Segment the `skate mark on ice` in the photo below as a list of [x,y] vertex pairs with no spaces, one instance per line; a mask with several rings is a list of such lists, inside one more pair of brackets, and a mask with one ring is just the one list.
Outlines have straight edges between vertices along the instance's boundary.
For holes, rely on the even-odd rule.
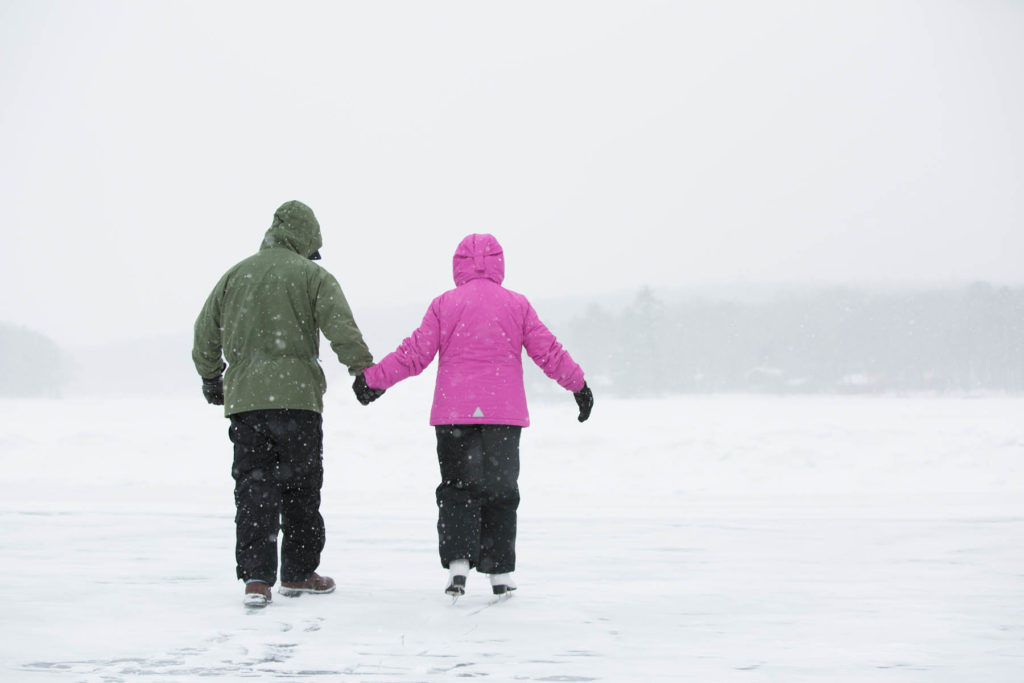
[[31,662],[23,665],[20,669],[27,671],[47,670],[66,671],[72,668],[70,664],[55,662]]
[[[476,662],[461,662],[448,667],[436,667],[429,670],[429,674],[435,674],[450,673],[460,669],[476,666]],[[490,674],[478,672],[461,672],[457,674],[460,677],[467,677],[486,676]]]
[[348,669],[324,670],[303,669],[291,670],[270,667],[266,665],[280,663],[283,659],[273,655],[255,662],[247,663],[186,666],[184,661],[134,659],[102,660],[87,660],[67,662],[35,662],[19,667],[25,672],[59,672],[63,675],[94,676],[113,683],[140,676],[161,677],[173,677],[189,679],[227,677],[263,677],[297,679],[324,677],[388,675],[387,671],[368,672],[364,670]]
[[[50,662],[40,661],[26,663],[18,668],[28,672],[57,672],[81,676],[94,676],[110,682],[124,681],[124,677],[149,676],[188,678],[269,676],[284,678],[308,678],[316,676],[342,676],[353,672],[341,670],[322,671],[316,670],[290,671],[279,667],[294,658],[299,642],[267,642],[257,635],[262,642],[234,643],[235,634],[217,633],[198,646],[180,648],[149,657],[125,657],[109,659],[88,659]],[[285,624],[285,633],[293,629],[290,625]]]
[[549,676],[532,679],[538,681],[563,682],[577,682],[596,681],[602,679],[591,677],[576,676],[566,675],[557,675],[553,676]]
[[0,513],[0,516],[16,516],[47,517],[69,517],[75,514],[70,512],[48,511],[19,511],[15,510]]
[[509,592],[488,601],[478,608],[467,613],[466,617],[476,615],[500,603],[510,601],[514,594]]
[[882,670],[895,670],[918,671],[928,671],[930,667],[922,665],[918,665],[907,663],[894,663],[890,664],[884,664],[876,665],[876,668]]
[[21,669],[28,671],[42,670],[73,671],[79,672],[85,668],[93,670],[99,667],[124,665],[131,664],[140,664],[147,661],[143,659],[129,658],[121,658],[112,660],[84,660],[61,662],[33,662],[22,665]]

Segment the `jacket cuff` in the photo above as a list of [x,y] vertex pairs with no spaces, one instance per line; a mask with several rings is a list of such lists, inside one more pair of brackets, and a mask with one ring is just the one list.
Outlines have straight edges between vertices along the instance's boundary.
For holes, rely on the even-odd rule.
[[384,382],[381,381],[379,366],[375,365],[367,368],[361,371],[369,388],[378,390],[388,388],[383,386]]

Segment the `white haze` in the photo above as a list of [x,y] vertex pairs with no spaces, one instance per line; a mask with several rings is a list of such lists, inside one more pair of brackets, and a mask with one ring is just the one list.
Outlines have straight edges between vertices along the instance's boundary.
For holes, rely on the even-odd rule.
[[208,290],[227,267],[254,251],[276,205],[293,197],[311,204],[325,229],[324,265],[338,276],[356,311],[425,303],[451,284],[450,258],[457,241],[468,232],[493,232],[508,252],[508,286],[532,297],[594,296],[641,287],[779,283],[950,284],[979,280],[1020,284],[1024,236],[1024,5],[1012,2],[553,2],[481,3],[27,2],[0,3],[0,216],[5,242],[0,254],[0,320],[38,330],[67,346],[187,332]]

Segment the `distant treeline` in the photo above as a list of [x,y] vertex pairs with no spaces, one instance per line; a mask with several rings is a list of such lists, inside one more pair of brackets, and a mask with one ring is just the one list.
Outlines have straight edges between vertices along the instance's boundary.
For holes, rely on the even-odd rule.
[[591,382],[614,394],[629,396],[709,392],[762,391],[767,392],[1024,391],[1024,288],[997,287],[983,283],[956,289],[917,291],[879,291],[852,289],[793,290],[757,299],[724,301],[692,297],[666,301],[649,288],[639,291],[629,306],[613,311],[594,304],[564,326],[563,341],[585,368]]
[[[810,289],[734,291],[701,295],[646,289],[598,304],[563,302],[561,315],[545,321],[585,369],[589,383],[603,393],[622,396],[654,396],[678,393],[746,392],[853,392],[986,391],[1024,392],[1024,287],[1003,287],[980,283],[959,288],[922,290]],[[166,394],[193,390],[196,380],[189,356],[189,338],[156,340],[89,349],[76,365],[48,337],[21,327],[0,322],[0,396],[54,396],[75,388],[69,380],[77,378],[79,390]],[[527,359],[527,378],[533,396],[562,395]],[[400,332],[386,334],[389,346]],[[412,318],[401,317],[402,331]]]
[[68,377],[68,364],[64,355],[54,342],[43,335],[25,328],[0,322],[0,397],[25,397],[58,396]]

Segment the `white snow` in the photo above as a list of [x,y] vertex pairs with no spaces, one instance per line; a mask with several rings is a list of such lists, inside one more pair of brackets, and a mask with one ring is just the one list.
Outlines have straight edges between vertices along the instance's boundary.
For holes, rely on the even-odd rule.
[[1024,676],[1024,399],[1003,397],[794,397],[718,396],[624,401],[598,396],[591,422],[579,425],[571,395],[556,403],[534,403],[523,438],[517,594],[493,607],[487,580],[472,573],[466,596],[453,606],[443,593],[446,575],[436,559],[434,490],[437,478],[433,431],[427,424],[430,382],[415,380],[393,389],[371,407],[358,406],[347,387],[335,382],[326,400],[324,506],[329,539],[321,568],[340,585],[332,596],[276,597],[268,609],[247,614],[234,573],[231,459],[226,420],[195,391],[194,399],[0,401],[0,605],[0,681],[271,680],[414,682],[479,676],[491,681],[837,681],[1019,682]]

